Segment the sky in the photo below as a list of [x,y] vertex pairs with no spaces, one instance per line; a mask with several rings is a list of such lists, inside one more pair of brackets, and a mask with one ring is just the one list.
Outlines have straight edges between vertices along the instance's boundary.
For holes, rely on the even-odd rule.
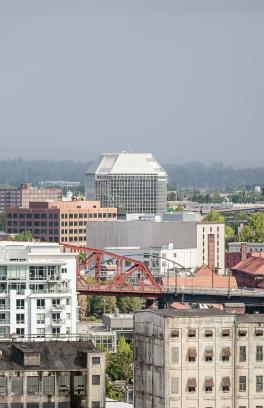
[[116,152],[124,150],[134,152],[151,152],[163,163],[183,164],[194,160],[208,164],[218,161],[238,167],[263,165],[264,135],[264,0],[44,0],[0,0],[0,159],[21,157],[30,159],[43,158],[83,160],[94,160],[100,152]]

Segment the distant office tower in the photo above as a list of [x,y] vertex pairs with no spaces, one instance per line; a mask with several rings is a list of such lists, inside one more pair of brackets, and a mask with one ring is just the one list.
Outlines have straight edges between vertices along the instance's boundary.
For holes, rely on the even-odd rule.
[[179,310],[167,309],[165,310],[147,310],[134,313],[134,408],[160,407],[177,408],[264,408],[264,315],[236,315],[210,309],[197,310]]
[[167,203],[167,174],[150,153],[129,153],[123,152],[121,153],[109,153],[101,155],[98,160],[86,173],[86,199],[93,199],[100,200],[102,207],[113,207],[123,209],[127,213],[161,213],[166,211]]
[[57,244],[26,242],[0,242],[0,339],[14,335],[20,337],[33,337],[42,338],[48,336],[52,338],[57,335],[71,335],[76,333],[76,315],[77,303],[76,280],[76,259],[74,254],[62,252],[61,247]]

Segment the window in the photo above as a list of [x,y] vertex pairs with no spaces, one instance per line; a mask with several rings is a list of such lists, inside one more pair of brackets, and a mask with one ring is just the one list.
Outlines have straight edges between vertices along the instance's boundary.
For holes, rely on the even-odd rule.
[[45,315],[43,314],[39,314],[38,312],[37,317],[37,324],[45,324]]
[[205,337],[212,337],[213,335],[213,330],[209,329],[208,329],[206,330],[205,331]]
[[247,330],[245,329],[239,329],[238,332],[239,337],[246,337],[247,335]]
[[54,395],[55,393],[55,376],[43,376],[43,394],[46,395]]
[[246,346],[240,346],[239,351],[239,361],[242,362],[246,362]]
[[24,305],[25,307],[24,303],[24,299],[17,299],[16,302],[16,308],[19,309],[24,309]]
[[223,329],[222,332],[222,337],[230,337],[230,329]]
[[37,299],[37,309],[45,309],[45,299]]
[[229,361],[231,353],[230,351],[230,347],[226,347],[222,349],[222,361]]
[[37,337],[40,338],[45,337],[45,328],[37,328]]
[[35,376],[28,376],[27,379],[27,394],[30,395],[38,395],[39,393],[39,377]]
[[188,361],[190,362],[194,362],[196,361],[197,353],[195,348],[189,348],[188,351]]
[[212,347],[206,347],[205,350],[205,361],[208,362],[212,361],[213,359],[213,354],[214,356],[213,349]]
[[92,385],[100,385],[100,375],[92,375]]
[[92,408],[100,408],[100,402],[98,401],[92,401]]
[[230,378],[228,377],[224,377],[222,380],[222,391],[224,392],[228,392],[230,391],[230,387],[231,383],[230,382]]
[[52,299],[52,306],[55,307],[60,305],[60,299]]
[[16,323],[19,324],[24,324],[25,322],[25,315],[23,314],[17,314],[16,317]]
[[258,362],[263,361],[263,346],[256,346],[256,361]]
[[0,395],[7,395],[7,377],[3,376],[0,376]]
[[17,328],[16,330],[16,334],[20,337],[24,337],[25,331],[25,329],[23,328]]
[[246,376],[239,376],[239,392],[245,392],[246,390]]
[[194,329],[189,329],[188,332],[188,337],[191,338],[196,337],[196,330]]
[[189,378],[187,384],[187,386],[188,392],[193,393],[196,391],[197,384],[196,379],[197,378]]
[[212,392],[214,383],[213,382],[213,378],[211,377],[206,377],[204,387],[205,385],[205,392]]
[[258,336],[263,336],[263,328],[256,328],[255,331],[255,335]]
[[256,376],[256,391],[258,392],[262,392],[263,390],[263,376]]
[[174,338],[178,338],[179,336],[179,329],[174,329],[172,330],[171,331],[171,337]]
[[95,365],[100,364],[100,357],[92,357],[92,364]]
[[60,334],[60,328],[52,328],[52,334]]

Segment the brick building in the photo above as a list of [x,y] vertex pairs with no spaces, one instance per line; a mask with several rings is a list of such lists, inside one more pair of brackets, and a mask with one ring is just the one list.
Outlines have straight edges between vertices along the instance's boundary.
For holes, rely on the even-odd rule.
[[5,211],[9,208],[14,207],[28,207],[30,202],[50,201],[48,200],[56,201],[62,199],[62,190],[59,188],[41,188],[33,187],[31,183],[25,183],[16,188],[0,188],[0,211]]
[[101,208],[99,201],[55,201],[53,202],[33,202],[29,203],[29,208],[9,208],[6,212],[6,234],[16,234],[25,231],[30,231],[35,238],[41,241],[51,242],[72,243],[79,245],[86,245],[86,222],[105,221],[115,220],[117,216],[117,210],[114,208]]

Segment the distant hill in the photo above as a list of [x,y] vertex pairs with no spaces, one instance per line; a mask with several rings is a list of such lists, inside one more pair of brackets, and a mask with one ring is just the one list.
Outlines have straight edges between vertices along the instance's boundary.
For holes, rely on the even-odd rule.
[[189,163],[182,165],[164,164],[164,167],[168,173],[170,186],[177,187],[202,188],[219,189],[223,190],[233,188],[240,186],[259,184],[264,185],[264,167],[254,168],[249,168],[235,169],[231,166],[224,167],[221,163],[216,163],[209,166],[199,163]]
[[[264,167],[252,168],[235,169],[231,166],[225,167],[220,163],[217,163],[207,166],[198,162],[193,162],[182,165],[168,164],[163,165],[169,176],[169,185],[173,187],[194,188],[227,189],[233,188],[242,185],[250,185],[257,184],[264,185]],[[16,186],[25,181],[32,182],[37,185],[40,181],[51,180],[60,180],[79,181],[83,186],[84,182],[84,175],[91,162],[82,162],[67,160],[55,161],[57,160],[31,160],[16,159],[12,160],[4,160],[0,161],[0,185],[7,184]]]
[[28,160],[19,159],[13,160],[0,161],[0,184],[9,184],[16,186],[25,181],[32,182],[33,184],[37,184],[41,181],[50,180],[61,180],[78,181],[84,184],[84,175],[91,162],[80,162],[68,160],[63,161],[49,160]]

